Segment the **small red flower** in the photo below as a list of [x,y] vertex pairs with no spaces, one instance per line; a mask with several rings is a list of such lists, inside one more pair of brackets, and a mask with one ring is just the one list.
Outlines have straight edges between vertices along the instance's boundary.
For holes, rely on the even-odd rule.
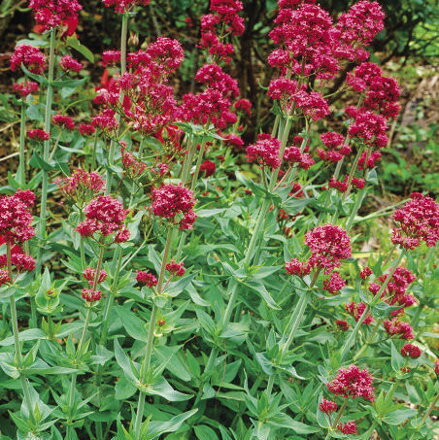
[[401,352],[402,356],[407,357],[412,357],[410,358],[416,359],[420,357],[422,353],[421,349],[418,347],[412,344],[408,343],[409,344],[406,344],[401,348]]
[[323,398],[319,405],[319,410],[327,414],[330,414],[336,411],[337,411],[338,407],[337,403],[333,401],[327,400]]
[[136,280],[141,283],[149,287],[153,287],[157,285],[158,281],[155,275],[145,271],[135,271],[137,272],[136,276]]
[[184,275],[185,273],[184,263],[176,263],[173,259],[172,261],[166,264],[166,270],[170,272],[172,274],[171,275],[180,277]]

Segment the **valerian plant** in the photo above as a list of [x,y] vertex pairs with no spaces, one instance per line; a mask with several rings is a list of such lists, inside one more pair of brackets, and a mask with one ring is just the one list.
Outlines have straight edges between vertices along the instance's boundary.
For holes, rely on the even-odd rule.
[[[228,440],[328,439],[334,438],[433,439],[432,415],[437,403],[439,367],[422,316],[434,307],[433,298],[438,286],[435,247],[439,238],[439,204],[426,194],[416,193],[397,205],[361,216],[359,211],[378,183],[382,147],[388,146],[389,121],[398,117],[400,86],[369,59],[368,45],[384,27],[384,15],[379,2],[361,0],[335,19],[312,0],[279,0],[269,36],[274,46],[266,61],[275,75],[253,103],[271,99],[273,123],[270,131],[257,127],[257,139],[245,143],[245,123],[253,102],[242,97],[237,79],[233,79],[234,43],[246,30],[242,4],[239,0],[210,0],[208,13],[200,18],[199,50],[205,63],[196,71],[194,90],[181,96],[176,87],[186,48],[177,40],[162,35],[130,52],[137,9],[162,7],[147,0],[102,0],[101,8],[110,8],[121,20],[120,48],[111,48],[100,55],[101,81],[95,85],[87,69],[97,58],[75,34],[82,7],[77,0],[29,0],[38,31],[17,44],[9,64],[18,81],[13,85],[20,122],[18,168],[10,172],[0,200],[0,297],[3,321],[0,344],[1,389],[0,430],[1,439]],[[393,228],[375,252],[364,252],[364,223],[388,215]],[[352,104],[334,113],[327,96],[334,77],[348,64],[355,65],[342,89]]]

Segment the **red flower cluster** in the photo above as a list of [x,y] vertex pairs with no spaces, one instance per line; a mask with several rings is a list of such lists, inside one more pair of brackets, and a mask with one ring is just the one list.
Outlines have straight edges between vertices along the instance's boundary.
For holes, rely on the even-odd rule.
[[296,258],[294,258],[285,264],[285,268],[287,272],[291,275],[296,275],[302,277],[309,274],[311,272],[312,268],[308,262],[301,262]]
[[344,279],[336,272],[332,272],[329,279],[325,279],[323,283],[323,289],[334,295],[339,293],[343,287],[345,287],[346,283]]
[[136,280],[141,283],[149,287],[153,287],[157,285],[158,281],[155,275],[145,271],[136,271]]
[[184,263],[176,263],[173,259],[171,262],[167,263],[165,267],[168,272],[170,272],[171,276],[176,276],[180,277],[184,275],[185,273]]
[[414,335],[413,328],[408,323],[401,321],[396,318],[390,320],[384,320],[384,327],[386,331],[390,336],[399,335],[401,339],[409,340],[414,339]]
[[88,124],[82,123],[84,124],[80,124],[78,129],[79,129],[80,134],[84,136],[85,135],[91,135],[95,133],[95,129],[92,124]]
[[59,115],[54,115],[52,118],[52,122],[56,125],[66,128],[68,130],[72,131],[75,127],[75,125],[73,119],[67,116],[58,114]]
[[83,8],[77,0],[29,0],[29,7],[34,10],[35,21],[40,25],[42,30],[45,30],[56,27],[67,21],[77,20],[77,14]]
[[320,137],[323,143],[327,148],[326,150],[321,148],[317,148],[316,152],[320,158],[325,161],[332,162],[338,162],[351,153],[351,148],[346,144],[344,144],[345,138],[341,134],[334,132],[325,132]]
[[367,369],[361,370],[356,365],[352,365],[346,369],[339,369],[335,378],[330,382],[327,385],[328,390],[334,394],[342,396],[344,398],[354,398],[362,397],[367,400],[372,401],[374,400],[374,389],[372,385],[373,378]]
[[124,169],[127,174],[132,178],[137,178],[141,176],[146,168],[146,164],[141,161],[137,160],[134,155],[126,151],[124,147],[121,148],[122,164]]
[[[177,40],[161,37],[147,47],[147,50],[128,54],[127,59],[130,72],[126,72],[119,78],[110,82],[98,90],[98,94],[93,103],[103,106],[104,110],[93,119],[93,125],[105,131],[110,131],[117,128],[117,122],[114,117],[117,111],[135,129],[146,135],[156,134],[169,124],[180,117],[184,111],[178,108],[174,93],[173,87],[168,84],[170,75],[175,72],[182,62],[184,54],[181,44]],[[107,63],[120,59],[120,52],[111,51],[103,54],[103,62]],[[119,98],[123,92],[123,101]]]
[[284,161],[292,163],[297,163],[299,168],[304,169],[308,169],[316,163],[312,158],[310,154],[301,152],[301,150],[297,145],[293,145],[285,149],[284,156]]
[[306,235],[305,242],[309,247],[312,253],[309,262],[312,266],[320,269],[324,269],[326,274],[328,274],[335,268],[340,266],[340,260],[350,258],[352,253],[351,248],[350,239],[346,231],[338,226],[330,224],[319,226],[310,231]]
[[74,72],[79,73],[83,67],[82,63],[81,63],[75,59],[71,56],[67,55],[64,55],[60,60],[59,64],[63,71],[66,72]]
[[395,118],[398,114],[400,109],[398,102],[400,95],[400,89],[397,81],[392,78],[383,76],[380,67],[373,63],[366,62],[357,67],[354,72],[348,75],[347,82],[356,92],[365,92],[365,97],[360,111],[376,111],[380,113],[386,118]]
[[401,352],[402,356],[406,357],[410,357],[414,359],[415,359],[419,358],[422,354],[422,352],[420,348],[412,344],[408,343],[409,344],[405,344],[401,349]]
[[[11,253],[11,264],[14,269],[19,273],[27,271],[31,271],[34,270],[36,265],[35,260],[32,256],[24,254],[20,247],[19,251],[15,250],[14,252],[14,246]],[[5,254],[0,256],[0,267],[7,267],[7,255]]]
[[[336,189],[342,193],[344,193],[348,190],[348,186],[349,176],[345,176],[345,177],[342,181],[340,180],[335,180],[332,176],[330,179],[329,183],[329,187]],[[365,185],[365,180],[361,178],[358,178],[354,177],[351,181],[352,186],[353,186],[359,189],[363,189]]]
[[368,168],[372,169],[376,166],[376,162],[377,162],[381,161],[382,157],[382,153],[378,151],[374,151],[372,152],[363,153],[360,158],[358,164],[358,169],[361,170]]
[[353,107],[345,109],[349,116],[354,117],[354,121],[350,126],[348,132],[351,137],[358,138],[368,145],[372,147],[382,148],[386,146],[388,142],[388,138],[386,134],[388,126],[383,116],[369,111],[360,111]]
[[348,322],[344,320],[336,320],[335,322],[338,328],[343,331],[347,331],[348,330],[350,326]]
[[86,216],[86,220],[78,225],[76,229],[83,237],[91,236],[97,232],[105,236],[116,233],[115,242],[120,242],[127,241],[129,237],[129,232],[124,226],[124,221],[127,215],[128,211],[124,209],[122,203],[115,199],[109,196],[100,196],[88,204],[84,210]]
[[418,193],[411,193],[412,200],[408,201],[403,207],[396,210],[393,216],[394,221],[399,225],[393,229],[391,241],[395,244],[397,244],[407,249],[413,249],[419,246],[423,240],[428,247],[434,247],[439,240],[439,204],[431,198]]
[[180,229],[191,229],[196,217],[193,211],[193,208],[196,202],[193,196],[193,192],[183,186],[179,185],[166,184],[157,189],[153,190],[151,194],[151,209],[154,215],[170,219],[172,219],[181,213],[183,217],[180,222]]
[[357,429],[356,424],[354,421],[350,421],[344,424],[341,423],[337,425],[337,429],[344,434],[356,434],[358,433]]
[[84,300],[90,303],[92,303],[100,300],[102,296],[102,292],[101,290],[97,290],[90,288],[91,289],[87,289],[83,288],[81,292],[81,295]]
[[33,218],[30,209],[35,204],[35,197],[34,193],[28,190],[24,191],[20,190],[13,195],[0,197],[0,234],[4,242],[11,244],[23,242],[32,238],[36,234],[32,225]]
[[242,35],[245,29],[244,23],[244,19],[237,14],[244,9],[241,1],[235,0],[211,0],[210,9],[211,13],[201,16],[201,39],[198,46],[204,49],[208,49],[210,55],[226,62],[230,62],[230,57],[234,52],[234,48],[232,44],[222,42],[223,36],[219,34],[221,28],[225,33],[237,36]]
[[[351,302],[345,306],[345,310],[358,322],[362,316],[366,308],[366,304],[359,302],[360,303]],[[365,318],[363,322],[364,325],[369,325],[374,321],[372,316],[368,313]]]
[[[94,286],[95,282],[96,274],[96,269],[90,268],[92,267],[87,267],[83,272],[83,276],[85,280],[87,280],[90,285],[90,286]],[[101,270],[98,277],[96,281],[96,285],[106,280],[107,276],[107,274],[105,270]]]
[[12,87],[14,91],[16,91],[20,96],[25,97],[29,95],[37,92],[39,88],[39,84],[35,82],[31,81],[22,81],[24,82],[14,83]]
[[[387,288],[382,292],[381,297],[386,297],[385,301],[392,305],[396,304],[402,306],[401,309],[393,311],[391,315],[397,315],[404,313],[404,309],[416,303],[416,299],[411,295],[406,293],[408,286],[416,280],[416,276],[409,270],[403,267],[397,267],[391,279],[387,285]],[[385,283],[389,275],[383,275],[377,278],[378,283],[371,283],[368,290],[375,295],[381,290],[381,283]]]
[[319,404],[319,410],[327,414],[330,414],[336,411],[337,411],[338,407],[337,403],[333,401],[327,400],[323,398]]
[[360,276],[363,280],[367,278],[371,275],[373,274],[373,272],[369,267],[365,267],[365,268],[361,270],[360,275]]
[[47,132],[41,129],[32,129],[27,132],[28,139],[37,139],[43,141],[49,140],[50,138],[50,133]]
[[201,164],[200,169],[200,171],[205,177],[209,177],[213,175],[215,173],[216,169],[216,165],[214,162],[207,160],[206,160]]
[[12,71],[14,71],[20,68],[22,64],[31,72],[35,74],[42,74],[47,67],[46,58],[44,54],[37,48],[29,45],[22,44],[15,47],[14,53],[12,55],[10,59],[10,67]]
[[114,5],[115,11],[115,12],[120,13],[124,13],[128,11],[132,8],[136,6],[136,5],[145,6],[149,5],[150,1],[151,0],[102,0],[104,6],[109,7],[113,7]]
[[69,198],[73,199],[80,205],[89,202],[98,193],[104,190],[105,185],[105,181],[97,172],[88,172],[82,169],[76,169],[73,174],[69,177],[60,178],[55,181],[61,191]]
[[277,139],[268,134],[258,134],[258,140],[255,144],[251,145],[246,148],[247,158],[250,162],[256,161],[262,166],[267,166],[272,168],[276,168],[280,167],[281,163],[281,159],[279,157],[279,150],[281,146],[281,142]]

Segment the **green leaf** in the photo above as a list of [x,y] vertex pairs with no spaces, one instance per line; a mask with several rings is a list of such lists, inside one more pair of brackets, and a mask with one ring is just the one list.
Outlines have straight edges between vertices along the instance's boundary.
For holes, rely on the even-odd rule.
[[[28,329],[23,331],[19,333],[19,340],[22,341],[30,341],[43,339],[47,339],[47,336],[44,331],[38,328],[34,328],[32,329]],[[14,344],[14,337],[12,336],[0,341],[0,346],[10,346]]]
[[205,425],[197,425],[195,426],[194,427],[194,431],[196,436],[198,440],[218,440],[218,437],[213,429]]
[[265,286],[261,281],[251,280],[247,280],[246,282],[242,282],[240,283],[250,288],[260,295],[261,297],[269,308],[276,310],[281,310],[281,309],[272,297],[265,287]]
[[146,439],[144,440],[154,440],[159,438],[162,434],[166,433],[175,432],[179,430],[182,426],[184,422],[195,414],[199,409],[193,409],[191,410],[173,417],[167,421],[159,421],[155,422],[153,421],[149,423],[149,426]]
[[92,63],[94,62],[94,56],[91,50],[89,49],[85,46],[81,44],[76,35],[72,35],[72,36],[67,37],[66,41],[67,45],[68,45],[83,55],[86,59]]
[[383,421],[388,424],[391,425],[399,425],[403,423],[408,419],[415,416],[417,414],[417,410],[413,409],[400,409],[387,414],[383,417]]
[[322,430],[320,428],[311,426],[295,420],[285,414],[281,414],[271,418],[268,422],[268,424],[278,427],[283,428],[287,428],[293,430],[297,434],[309,434],[319,432]]
[[37,151],[33,150],[32,156],[30,161],[29,164],[33,167],[40,169],[42,169],[48,171],[55,169],[55,168],[52,164],[47,161],[46,162],[43,158]]
[[116,360],[118,364],[122,369],[125,374],[125,377],[133,381],[133,383],[138,384],[138,380],[136,376],[133,371],[133,364],[132,362],[121,347],[117,339],[114,339],[114,348]]
[[147,393],[153,395],[158,395],[172,402],[177,401],[182,401],[189,400],[192,396],[192,395],[179,392],[174,389],[164,377],[160,376],[153,384],[141,388]]
[[129,335],[136,340],[147,342],[147,333],[145,329],[145,323],[139,318],[130,310],[125,307],[119,306],[115,306],[114,309],[121,321],[123,326]]

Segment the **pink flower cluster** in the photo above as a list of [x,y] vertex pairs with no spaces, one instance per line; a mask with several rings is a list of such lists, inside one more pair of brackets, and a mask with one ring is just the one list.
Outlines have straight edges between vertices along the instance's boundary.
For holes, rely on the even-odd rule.
[[201,38],[198,46],[204,49],[208,49],[210,55],[226,62],[230,62],[231,56],[234,52],[234,48],[232,44],[222,42],[223,36],[219,33],[222,28],[226,34],[230,34],[236,36],[242,35],[245,29],[243,18],[237,14],[244,9],[241,1],[235,0],[211,0],[210,7],[211,13],[201,16]]
[[372,385],[373,378],[367,369],[361,370],[358,366],[352,365],[346,369],[339,369],[337,375],[331,382],[327,383],[327,387],[330,392],[336,395],[339,395],[344,398],[353,398],[353,399],[361,397],[372,402],[374,399],[374,389]]
[[61,57],[59,64],[63,71],[66,72],[72,72],[79,73],[83,67],[83,64],[78,61],[71,56],[67,55]]
[[414,334],[413,329],[409,324],[398,319],[396,318],[390,320],[384,320],[384,327],[387,333],[391,336],[397,335],[402,339],[409,340],[414,339]]
[[[358,303],[352,302],[346,305],[345,306],[345,310],[358,322],[361,318],[363,314],[366,309],[366,304],[365,304],[361,302]],[[374,321],[373,318],[370,313],[368,313],[363,321],[363,325],[369,325]]]
[[168,272],[170,272],[171,276],[175,276],[180,277],[184,275],[185,273],[184,263],[176,263],[173,259],[171,262],[167,263],[165,267]]
[[358,434],[357,427],[355,421],[351,421],[347,422],[345,424],[341,423],[337,425],[337,429],[344,434]]
[[82,169],[76,169],[71,176],[57,179],[55,182],[61,191],[69,198],[73,200],[80,205],[87,203],[100,192],[104,190],[105,185],[105,181],[97,172],[88,172]]
[[128,176],[133,179],[140,177],[143,173],[146,167],[145,163],[136,159],[134,155],[127,151],[122,146],[121,151],[122,161],[122,165],[124,169]]
[[8,196],[0,196],[0,234],[4,242],[10,244],[18,243],[26,241],[32,238],[36,234],[32,225],[33,218],[30,209],[35,204],[35,197],[34,193],[28,190],[25,191],[19,190],[15,194]]
[[338,405],[337,403],[333,401],[327,400],[323,398],[319,404],[319,410],[327,414],[330,414],[338,410]]
[[136,271],[136,279],[138,282],[143,284],[149,287],[153,287],[157,285],[158,281],[156,277],[156,276],[151,273],[144,271]]
[[[335,180],[332,176],[330,179],[329,183],[329,187],[332,188],[336,189],[342,193],[344,193],[348,190],[349,184],[348,186],[349,176],[348,177],[347,174],[343,180]],[[351,185],[359,189],[363,189],[365,185],[365,180],[361,178],[353,177],[351,181]]]
[[52,119],[53,124],[64,128],[70,131],[74,130],[75,126],[75,124],[72,118],[68,116],[58,114],[53,116]]
[[37,92],[39,88],[39,84],[33,81],[22,81],[24,82],[19,82],[13,84],[13,90],[17,92],[20,96],[25,97],[29,95]]
[[[403,314],[405,308],[410,306],[416,303],[416,299],[411,295],[406,293],[409,285],[415,281],[416,277],[413,272],[403,267],[397,267],[387,285],[386,289],[382,292],[381,297],[385,297],[385,301],[391,305],[397,304],[403,307],[397,310],[392,311],[392,316]],[[388,277],[386,274],[376,278],[379,283],[375,282],[369,284],[369,291],[375,295],[381,290],[381,283],[385,283]]]
[[411,199],[403,207],[396,210],[392,218],[397,224],[392,233],[392,242],[401,246],[406,249],[413,249],[419,246],[423,240],[428,247],[434,247],[439,239],[439,205],[433,198],[417,193],[411,193]]
[[41,141],[45,141],[50,139],[50,133],[47,132],[41,129],[32,129],[27,132],[28,139],[37,139]]
[[[148,46],[146,50],[128,54],[127,60],[130,71],[125,73],[121,77],[111,81],[99,90],[94,102],[104,108],[98,115],[93,118],[93,125],[105,131],[111,131],[117,128],[117,122],[114,117],[117,111],[131,125],[133,129],[147,135],[155,134],[172,122],[180,117],[181,111],[178,107],[173,88],[169,83],[169,76],[177,70],[183,60],[184,54],[181,44],[177,40],[161,37]],[[111,51],[111,53],[104,54],[103,59],[106,63],[120,59],[120,52]],[[124,97],[121,102],[121,93]]]
[[415,359],[419,358],[422,354],[422,352],[420,348],[412,344],[408,343],[409,344],[405,344],[401,349],[401,352],[402,356],[407,357],[411,357],[409,358]]
[[115,199],[109,196],[101,196],[91,201],[84,209],[86,220],[77,226],[76,231],[80,233],[81,236],[86,237],[92,236],[93,234],[98,233],[105,237],[115,233],[114,241],[118,243],[126,241],[129,239],[129,232],[124,226],[124,222],[128,213],[128,211],[124,209],[122,203]]
[[90,268],[92,267],[87,267],[83,272],[83,276],[86,281],[92,286],[96,287],[95,284],[99,284],[106,280],[107,276],[107,272],[105,270],[101,270],[97,278],[96,277],[96,269]]
[[102,3],[107,7],[114,7],[116,13],[124,13],[128,11],[137,5],[144,6],[145,6],[149,5],[150,1],[151,0],[102,0]]
[[247,147],[246,150],[247,155],[247,159],[251,162],[257,161],[261,166],[267,166],[271,168],[278,168],[281,164],[281,160],[279,156],[279,150],[281,146],[281,142],[277,139],[268,134],[259,134],[258,139],[256,143]]
[[352,150],[351,147],[344,143],[345,139],[341,134],[334,132],[326,132],[321,135],[320,138],[327,149],[317,148],[316,152],[322,160],[335,163],[338,162],[351,153]]
[[46,58],[44,54],[37,48],[29,45],[22,44],[15,47],[14,53],[12,55],[10,59],[10,67],[12,71],[17,71],[15,70],[20,69],[22,64],[32,73],[37,74],[42,74],[47,67]]
[[284,76],[288,70],[300,76],[314,75],[319,79],[332,79],[340,68],[340,62],[344,60],[353,61],[363,61],[368,58],[368,52],[364,49],[379,31],[383,29],[383,23],[384,15],[380,6],[377,2],[360,1],[347,12],[340,16],[338,22],[334,25],[330,15],[314,2],[290,1],[279,1],[279,13],[275,20],[276,26],[270,33],[270,37],[279,48],[274,50],[269,56],[268,61],[271,66],[279,69]]
[[305,116],[313,120],[318,120],[328,115],[330,112],[328,104],[326,100],[319,92],[311,91],[307,91],[307,87],[305,85],[299,86],[297,82],[284,77],[280,77],[271,81],[269,85],[268,96],[275,100],[278,100],[283,110],[288,113],[294,108],[300,109]]
[[152,191],[151,196],[151,209],[154,215],[172,220],[178,215],[182,215],[180,222],[180,229],[192,229],[194,223],[196,218],[193,208],[196,202],[192,191],[180,185],[165,184],[159,188]]
[[[35,269],[36,263],[33,257],[25,254],[19,245],[14,245],[11,250],[11,265],[16,272],[19,273],[27,271],[31,271]],[[0,267],[7,269],[7,256],[8,255],[4,254],[0,256]]]
[[45,30],[56,27],[67,21],[77,20],[77,16],[82,7],[77,0],[29,0],[29,7],[33,9],[34,13],[35,21]]

